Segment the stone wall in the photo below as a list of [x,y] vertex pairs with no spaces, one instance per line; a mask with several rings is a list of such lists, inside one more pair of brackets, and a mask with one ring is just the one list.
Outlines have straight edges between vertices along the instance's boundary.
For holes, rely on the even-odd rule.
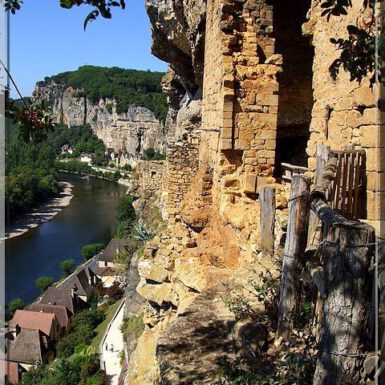
[[[331,18],[329,22],[321,14],[322,10],[318,2],[314,2],[310,15],[310,20],[304,25],[304,32],[311,36],[315,51],[313,70],[314,103],[310,130],[311,134],[307,150],[309,157],[309,168],[314,171],[316,159],[315,159],[316,143],[322,143],[330,145],[332,149],[342,149],[345,144],[352,144],[359,148],[365,149],[367,155],[366,172],[366,199],[364,203],[367,209],[366,216],[368,220],[380,219],[385,220],[385,203],[384,162],[377,162],[380,158],[380,152],[384,152],[385,142],[384,127],[384,113],[376,107],[379,95],[377,86],[370,87],[369,78],[364,79],[360,84],[355,81],[350,81],[350,74],[341,70],[335,82],[330,76],[328,69],[330,65],[337,57],[339,53],[330,42],[330,38],[347,38],[346,26],[357,23],[361,26],[371,18],[370,9],[364,10],[361,2],[353,2],[353,6],[345,17]],[[383,122],[378,127],[377,122]]]
[[144,196],[151,196],[157,193],[160,195],[163,187],[163,183],[164,161],[139,161],[135,169],[135,177],[140,180],[140,188]]
[[167,215],[169,223],[174,223],[180,219],[180,209],[185,195],[191,186],[192,180],[198,169],[199,137],[195,136],[189,136],[187,140],[183,141],[177,141],[169,144],[167,150],[166,174],[165,183],[165,189],[167,193]]

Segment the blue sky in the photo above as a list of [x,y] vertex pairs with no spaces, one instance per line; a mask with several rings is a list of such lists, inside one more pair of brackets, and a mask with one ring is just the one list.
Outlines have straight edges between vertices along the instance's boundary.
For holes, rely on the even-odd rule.
[[[167,64],[159,60],[151,54],[151,32],[148,17],[145,11],[145,0],[128,0],[125,11],[118,9],[114,10],[112,19],[106,20],[100,17],[96,20],[88,24],[87,30],[83,31],[83,21],[91,9],[85,6],[72,8],[70,11],[59,7],[59,0],[25,0],[21,10],[15,15],[11,15],[11,72],[23,96],[30,96],[34,88],[36,81],[43,80],[45,76],[49,76],[65,71],[75,69],[82,65],[116,66],[126,68],[160,71],[166,71]],[[10,96],[17,97],[13,89]]]

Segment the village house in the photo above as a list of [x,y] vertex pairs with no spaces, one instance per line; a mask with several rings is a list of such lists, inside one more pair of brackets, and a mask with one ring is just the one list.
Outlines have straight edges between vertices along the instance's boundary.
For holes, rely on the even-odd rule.
[[39,312],[27,310],[17,310],[8,325],[9,331],[13,335],[17,336],[21,329],[26,329],[37,330],[42,333],[42,341],[45,347],[48,347],[52,341],[58,340],[61,333],[60,326],[54,313],[49,313]]
[[86,153],[82,153],[80,157],[80,161],[84,163],[88,163],[86,164],[91,165],[92,161],[92,157],[91,154]]
[[62,305],[54,305],[39,303],[34,303],[30,306],[29,310],[36,312],[55,314],[58,323],[60,328],[60,333],[61,335],[68,331],[70,324],[70,314],[66,307]]
[[46,290],[41,299],[40,303],[44,304],[64,306],[67,310],[71,317],[79,308],[79,301],[74,296],[71,289],[65,288],[61,288],[51,287]]
[[113,285],[116,280],[116,273],[115,269],[117,264],[116,263],[116,258],[119,254],[121,252],[125,250],[124,245],[124,241],[116,239],[112,239],[104,250],[99,254],[98,259],[98,266],[95,271],[95,274],[100,278],[102,282],[104,287],[109,287]]
[[43,334],[40,330],[34,329],[21,329],[15,337],[11,332],[6,340],[6,361],[4,361],[6,378],[5,379],[6,383],[13,384],[17,384],[21,379],[22,374],[38,364],[46,363],[48,360],[49,351],[43,342]]
[[64,145],[63,145],[61,150],[62,154],[71,154],[73,153],[73,149],[70,145],[66,144]]
[[70,289],[77,298],[86,303],[90,300],[95,290],[95,287],[97,283],[97,276],[87,267],[74,273],[64,281],[61,285],[60,289]]

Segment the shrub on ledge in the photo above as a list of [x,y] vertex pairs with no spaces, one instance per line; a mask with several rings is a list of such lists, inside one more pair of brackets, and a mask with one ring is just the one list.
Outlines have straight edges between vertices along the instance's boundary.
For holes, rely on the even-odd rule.
[[81,254],[85,260],[89,260],[90,259],[106,247],[105,246],[103,243],[95,243],[93,244],[89,244],[84,246],[81,251]]

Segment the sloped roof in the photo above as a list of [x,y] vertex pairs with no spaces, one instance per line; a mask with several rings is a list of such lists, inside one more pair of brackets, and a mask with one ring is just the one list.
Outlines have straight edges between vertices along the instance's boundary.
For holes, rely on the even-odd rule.
[[105,249],[100,253],[99,260],[101,261],[110,262],[114,262],[115,259],[118,253],[124,249],[125,242],[122,240],[115,239],[111,239],[111,240]]
[[63,288],[74,289],[76,294],[80,296],[87,296],[91,294],[93,289],[89,282],[88,276],[84,268],[78,272],[69,277],[61,286]]
[[46,290],[40,302],[44,304],[48,304],[64,306],[73,314],[75,313],[74,304],[74,300],[72,296],[70,288],[64,288],[60,287],[60,288],[51,287]]
[[63,328],[67,328],[69,323],[69,319],[67,310],[65,306],[61,305],[53,305],[41,303],[33,303],[30,308],[31,311],[47,313],[51,313],[55,314],[57,320],[60,327]]
[[39,330],[48,336],[50,336],[52,328],[55,318],[55,314],[49,313],[45,313],[37,312],[26,310],[17,310],[14,315],[12,319],[9,323],[9,325],[14,327],[18,326],[22,329],[28,329]]
[[111,267],[98,267],[95,271],[95,273],[96,275],[101,277],[110,276],[115,276],[115,270]]
[[40,333],[37,329],[22,329],[15,339],[15,340],[6,340],[7,352],[6,356],[7,360],[12,361],[26,363],[31,363],[42,362],[42,347]]

